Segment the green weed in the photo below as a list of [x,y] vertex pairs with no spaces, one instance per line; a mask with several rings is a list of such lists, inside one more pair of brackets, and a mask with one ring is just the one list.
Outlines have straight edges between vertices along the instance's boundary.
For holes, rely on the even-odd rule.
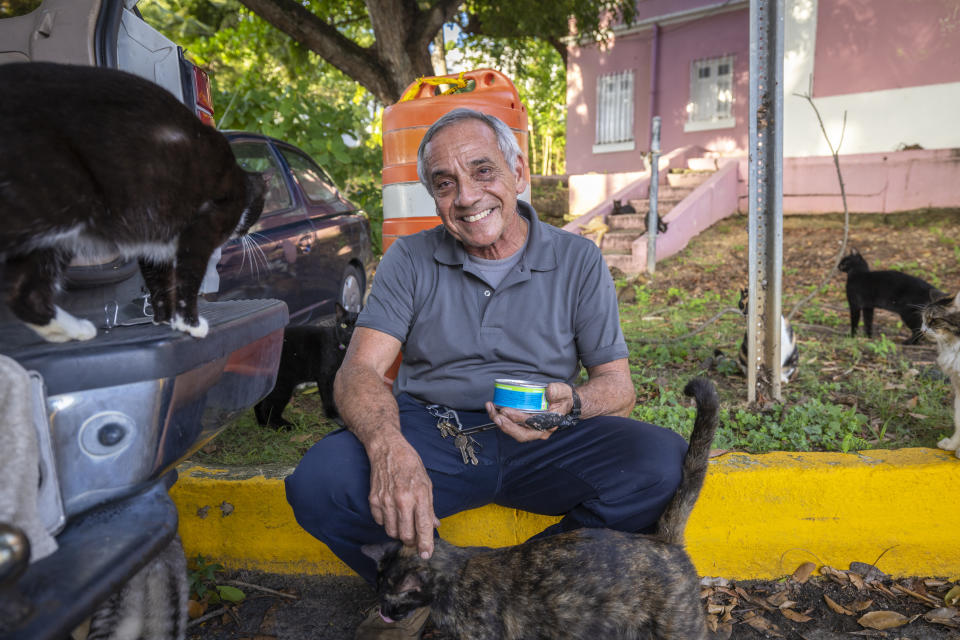
[[236,603],[243,601],[245,597],[245,593],[237,587],[219,584],[215,575],[224,571],[223,566],[218,563],[214,562],[199,553],[188,568],[188,585],[191,599],[209,604],[219,604],[223,602]]

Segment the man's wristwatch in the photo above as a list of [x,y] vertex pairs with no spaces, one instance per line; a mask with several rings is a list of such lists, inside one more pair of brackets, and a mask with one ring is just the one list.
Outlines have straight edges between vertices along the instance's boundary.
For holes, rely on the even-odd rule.
[[569,414],[575,420],[579,420],[581,415],[581,400],[578,393],[573,385],[568,383],[568,385],[571,389],[573,405],[572,409]]

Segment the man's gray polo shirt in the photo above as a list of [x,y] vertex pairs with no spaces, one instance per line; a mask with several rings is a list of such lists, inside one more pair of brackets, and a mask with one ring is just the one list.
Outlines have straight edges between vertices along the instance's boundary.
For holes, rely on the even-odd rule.
[[465,259],[464,247],[441,227],[398,238],[387,251],[377,269],[368,300],[356,324],[391,335],[403,343],[403,359],[394,386],[394,394],[406,392],[425,402],[442,404],[459,410],[480,410],[493,396],[495,378],[574,382],[581,364],[587,368],[627,357],[628,351],[621,330],[613,281],[597,246],[590,240],[539,221],[531,206],[520,200],[518,208],[528,223],[529,232],[521,260],[494,290]]

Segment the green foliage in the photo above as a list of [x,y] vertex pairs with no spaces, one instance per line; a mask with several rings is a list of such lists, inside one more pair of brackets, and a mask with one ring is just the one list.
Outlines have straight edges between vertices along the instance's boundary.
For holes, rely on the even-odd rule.
[[[864,447],[865,441],[857,435],[867,422],[866,417],[851,409],[834,404],[826,404],[815,398],[786,408],[779,404],[766,412],[749,411],[743,408],[721,409],[720,424],[713,447],[724,449],[740,449],[758,453],[784,449],[802,451],[817,450],[846,451]],[[688,438],[692,429],[695,411],[686,400],[680,400],[679,394],[668,392],[660,396],[660,401],[650,404],[640,404],[633,410],[632,417],[673,430]]]
[[187,49],[187,54],[210,74],[218,128],[258,132],[286,141],[303,149],[328,171],[347,197],[355,201],[370,217],[376,251],[380,246],[379,239],[382,217],[380,174],[382,160],[379,105],[374,98],[354,81],[328,64],[315,54],[278,31],[234,0],[143,0],[139,6],[146,20],[165,35]]
[[512,80],[527,111],[532,130],[529,145],[530,172],[534,174],[551,175],[565,173],[566,117],[566,77],[564,63],[558,52],[549,43],[534,37],[499,39],[475,35],[464,35],[459,43],[451,43],[451,47],[456,46],[462,56],[461,67],[468,69],[488,67],[499,69]]
[[569,33],[571,16],[575,21],[577,33],[604,41],[609,34],[607,27],[613,21],[631,21],[635,13],[634,3],[620,0],[555,0],[551,2],[523,2],[507,4],[488,0],[470,0],[464,4],[465,11],[463,28],[495,38],[507,38],[521,35],[534,36],[547,41],[563,38]]
[[218,604],[222,602],[238,603],[245,599],[245,594],[242,590],[232,586],[218,584],[216,575],[224,570],[223,566],[198,553],[188,569],[188,585],[191,599],[198,601],[205,601],[211,604]]
[[866,343],[867,350],[876,356],[886,357],[892,355],[897,352],[898,346],[893,342],[887,338],[886,334],[881,334],[879,339],[875,339]]
[[36,9],[41,4],[41,0],[0,0],[0,19],[15,17],[27,14]]
[[296,464],[314,443],[339,426],[323,417],[322,404],[317,393],[305,394],[296,394],[293,401],[283,414],[295,425],[289,430],[279,431],[259,426],[251,410],[229,422],[225,428],[211,444],[196,453],[194,457],[199,463],[243,466],[275,463]]

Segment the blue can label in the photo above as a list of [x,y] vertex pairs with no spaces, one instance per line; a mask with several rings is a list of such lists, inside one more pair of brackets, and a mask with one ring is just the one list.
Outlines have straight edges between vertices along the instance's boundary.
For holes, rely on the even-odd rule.
[[547,384],[516,380],[497,379],[495,383],[494,404],[501,407],[507,407],[525,411],[534,412],[545,411],[548,405],[545,394]]

